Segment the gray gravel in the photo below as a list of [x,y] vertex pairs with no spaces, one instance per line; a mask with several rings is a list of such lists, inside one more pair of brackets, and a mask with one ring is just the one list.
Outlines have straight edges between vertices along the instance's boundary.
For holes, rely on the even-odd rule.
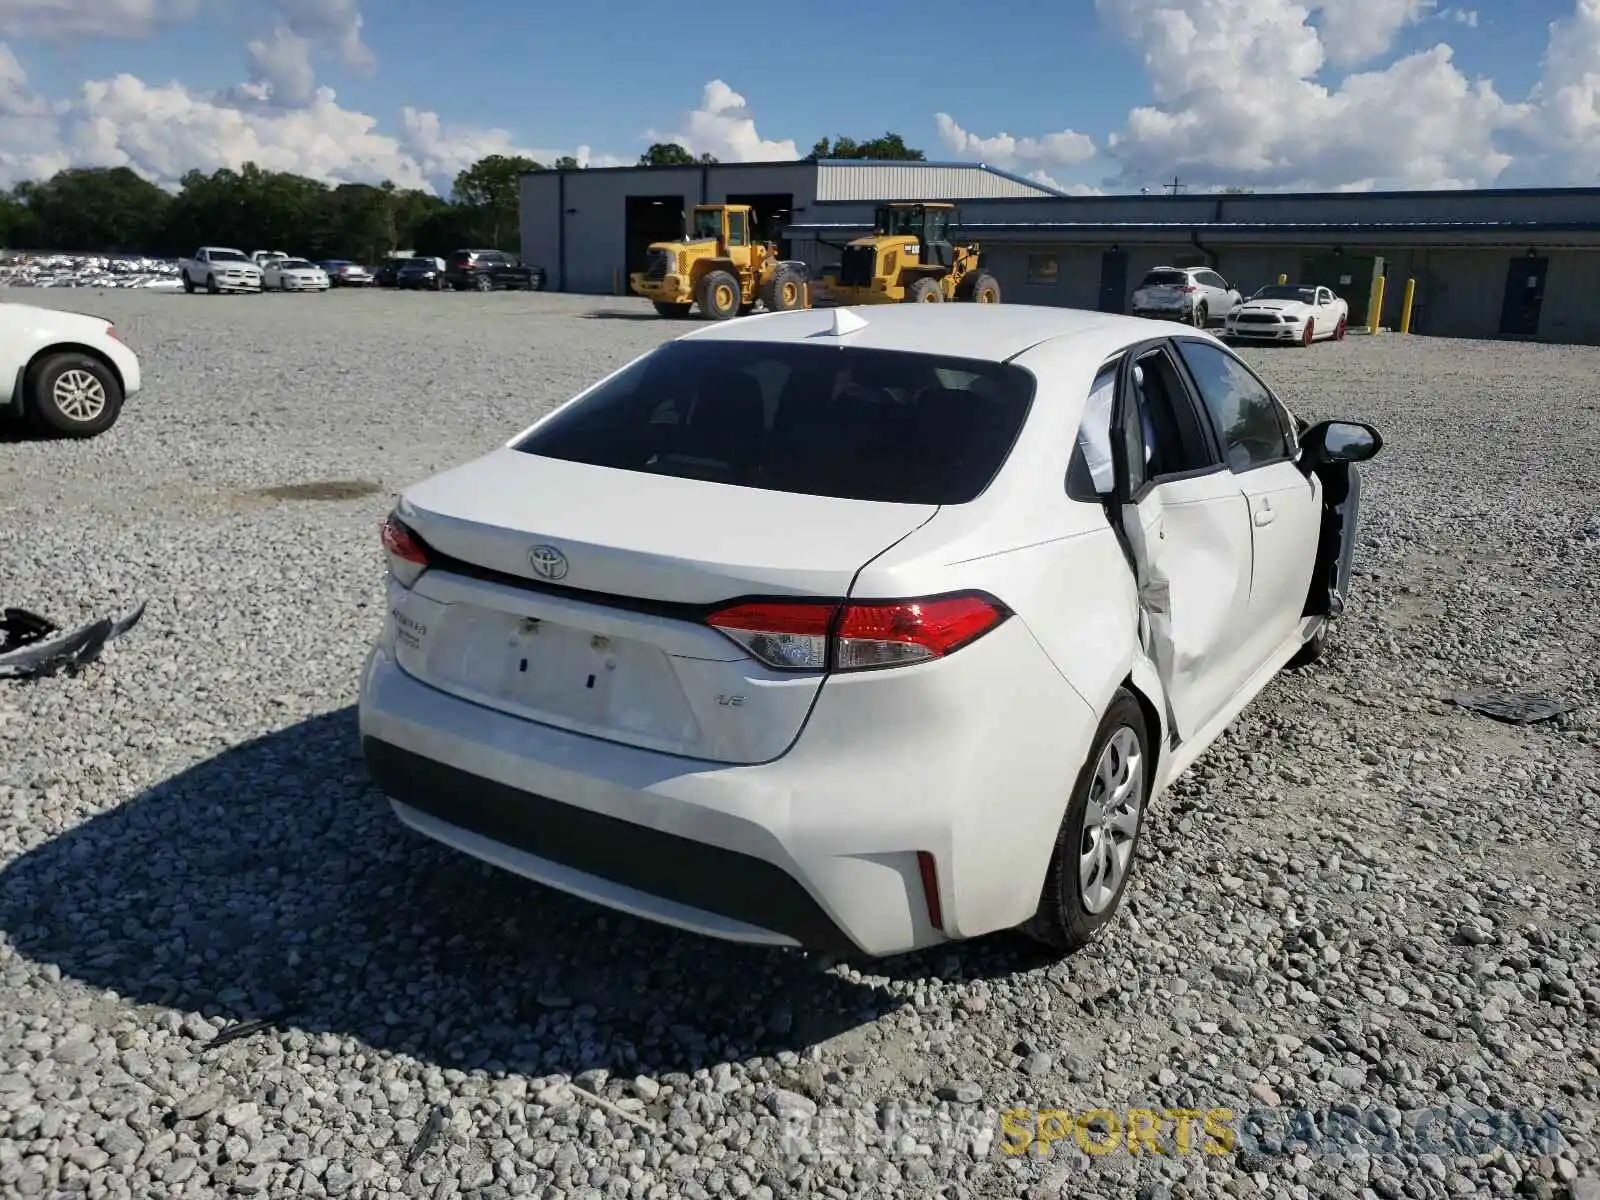
[[[1600,1190],[1600,854],[1594,829],[1600,816],[1598,350],[1389,337],[1247,354],[1306,415],[1373,419],[1390,441],[1371,473],[1359,589],[1328,660],[1275,683],[1152,815],[1133,892],[1111,938],[1056,965],[1009,937],[890,962],[824,963],[686,937],[588,907],[405,834],[366,784],[353,730],[357,670],[382,611],[377,526],[397,488],[496,445],[575,388],[686,325],[657,321],[633,301],[538,295],[335,294],[228,298],[32,291],[10,297],[106,314],[144,358],[149,386],[112,433],[92,443],[0,442],[0,599],[74,622],[151,601],[144,623],[85,676],[0,687],[0,1195],[647,1197],[922,1196],[1595,1197]],[[1008,1154],[997,1114],[1010,1108],[1232,1110],[1252,1136],[1213,1154],[1197,1120],[1183,1154],[1163,1116],[1162,1153],[1084,1155],[1072,1133],[1046,1154]],[[1448,705],[1451,693],[1482,686],[1552,691],[1589,707],[1537,727],[1508,727]],[[263,488],[365,480],[372,493],[336,500],[276,499]],[[1548,1115],[1558,1132],[1511,1128],[1512,1112]]]

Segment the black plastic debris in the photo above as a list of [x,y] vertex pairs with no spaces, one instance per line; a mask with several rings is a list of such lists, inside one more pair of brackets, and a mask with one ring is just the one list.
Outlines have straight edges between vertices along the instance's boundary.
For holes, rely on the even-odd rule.
[[1506,723],[1524,725],[1551,719],[1576,709],[1576,705],[1546,695],[1497,692],[1459,694],[1450,699],[1456,705]]
[[267,1029],[274,1028],[287,1019],[292,1014],[285,1012],[271,1016],[240,1021],[224,1028],[207,1043],[206,1049],[215,1049]]
[[28,610],[17,608],[0,609],[0,678],[33,679],[53,676],[64,671],[70,675],[98,659],[106,644],[131,630],[141,619],[146,605],[142,601],[135,609],[116,621],[105,617],[65,633],[50,620]]
[[410,1172],[433,1146],[439,1138],[448,1116],[448,1107],[440,1105],[433,1108],[427,1120],[407,1154],[404,1170]]

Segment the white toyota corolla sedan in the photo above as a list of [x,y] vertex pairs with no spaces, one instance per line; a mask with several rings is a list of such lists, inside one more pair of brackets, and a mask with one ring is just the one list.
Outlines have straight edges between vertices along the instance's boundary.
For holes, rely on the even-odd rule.
[[1351,582],[1361,463],[1382,446],[1370,425],[1298,422],[1256,373],[1209,332],[1060,307],[909,305],[755,315],[693,330],[606,376],[491,453],[405,489],[384,528],[390,613],[361,678],[359,724],[367,768],[403,823],[457,850],[615,909],[724,939],[880,956],[1017,927],[1062,953],[1092,940],[1119,908],[1147,808],[1283,667],[1318,656]]

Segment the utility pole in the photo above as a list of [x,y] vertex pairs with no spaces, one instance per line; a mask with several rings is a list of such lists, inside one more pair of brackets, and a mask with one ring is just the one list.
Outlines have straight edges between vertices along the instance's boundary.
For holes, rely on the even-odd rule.
[[1171,183],[1163,185],[1163,190],[1167,191],[1169,194],[1176,195],[1185,190],[1187,185],[1181,183],[1176,173]]

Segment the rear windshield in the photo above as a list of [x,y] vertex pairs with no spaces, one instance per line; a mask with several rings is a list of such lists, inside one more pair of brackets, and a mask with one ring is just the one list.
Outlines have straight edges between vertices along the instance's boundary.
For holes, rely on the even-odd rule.
[[1147,273],[1142,282],[1142,286],[1162,286],[1171,285],[1186,286],[1190,281],[1187,275],[1181,271],[1169,270],[1158,270]]
[[623,470],[691,478],[774,491],[893,503],[960,504],[979,496],[1004,462],[1030,407],[1035,385],[1031,373],[1012,365],[901,352],[780,343],[682,340],[666,343],[529,433],[515,448],[539,456]]

